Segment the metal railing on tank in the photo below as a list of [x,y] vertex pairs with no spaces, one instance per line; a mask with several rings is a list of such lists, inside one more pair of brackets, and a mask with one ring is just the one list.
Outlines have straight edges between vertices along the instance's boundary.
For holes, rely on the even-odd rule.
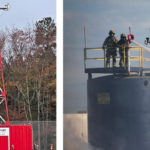
[[[86,68],[86,60],[103,60],[104,62],[104,69],[106,66],[106,58],[107,60],[106,55],[106,53],[107,49],[103,50],[101,46],[100,48],[84,48],[84,68]],[[143,67],[143,61],[150,61],[150,58],[143,58],[143,51],[146,51],[139,47],[129,47],[130,51],[139,51],[139,56],[130,56],[128,53],[128,61],[139,61],[139,67]],[[87,58],[87,50],[102,50],[104,51],[103,56],[104,57],[91,58]],[[116,60],[120,60],[120,58],[122,57],[118,56],[117,55]],[[124,63],[125,61],[126,55],[125,57],[124,55]],[[117,48],[117,51],[119,51],[119,48]],[[109,59],[112,60],[112,58]],[[111,48],[113,48],[112,46]],[[125,52],[124,53],[125,55]],[[125,63],[124,64],[125,66]]]
[[[107,47],[104,51],[102,48],[103,47],[95,48],[87,48],[86,43],[86,29],[84,26],[85,45],[84,52],[84,70],[88,69],[86,65],[86,61],[89,60],[100,60],[104,61],[104,67],[102,68],[106,68],[106,59],[107,61],[106,55]],[[125,58],[126,60],[125,51],[125,47],[124,50],[124,64],[123,62],[124,68],[125,68],[129,71],[127,72],[130,72],[131,65],[130,67],[131,61],[139,61],[139,67],[142,68],[143,68],[143,62],[146,61],[150,61],[150,58],[143,58],[143,53],[145,50],[143,48],[135,46],[129,46],[129,50],[127,52],[128,61],[128,65],[129,66],[125,67]],[[103,57],[101,57],[91,58],[87,57],[87,51],[94,51],[92,50],[97,50],[95,51],[99,50],[97,51],[102,50],[103,52]],[[138,56],[131,56],[130,53],[132,51],[136,51],[140,52],[138,54]],[[121,56],[117,56],[116,59],[116,60],[120,60]],[[119,51],[119,48],[117,47],[108,47],[111,48],[116,48],[117,51]],[[112,60],[112,58],[109,59]],[[148,72],[150,72],[149,70]]]

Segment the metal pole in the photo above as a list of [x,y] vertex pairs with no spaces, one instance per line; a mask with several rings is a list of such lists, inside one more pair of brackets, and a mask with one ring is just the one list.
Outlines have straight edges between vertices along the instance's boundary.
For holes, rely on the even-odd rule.
[[86,67],[86,48],[84,48],[84,70]]
[[86,47],[86,27],[84,27],[84,31],[85,43],[85,49]]
[[125,66],[125,46],[124,48],[124,68]]
[[143,48],[142,50],[142,68],[143,66]]
[[106,58],[105,53],[105,48],[104,50],[104,69],[106,67],[106,63],[105,58]]
[[139,65],[141,68],[141,47],[139,50],[139,58],[140,56]]
[[85,42],[84,55],[84,70],[86,67],[86,27],[84,27],[84,36]]
[[130,71],[130,50],[128,50],[128,74],[130,75],[131,74]]

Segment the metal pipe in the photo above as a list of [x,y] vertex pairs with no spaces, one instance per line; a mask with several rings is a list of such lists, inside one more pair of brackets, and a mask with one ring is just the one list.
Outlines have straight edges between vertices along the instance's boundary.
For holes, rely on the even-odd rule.
[[85,49],[86,47],[86,27],[84,27],[84,31],[85,43]]
[[124,68],[125,66],[125,46],[124,48]]
[[86,67],[86,27],[84,27],[84,33],[85,43],[84,56],[84,70]]
[[143,66],[143,48],[142,50],[142,68]]
[[1,100],[0,105],[4,100],[3,98],[2,101]]
[[105,54],[105,49],[104,51],[104,69],[106,67],[106,63],[105,58],[106,57]]
[[128,74],[131,75],[130,68],[130,50],[128,50]]
[[139,55],[140,59],[139,63],[139,67],[141,67],[141,47],[139,50]]
[[87,60],[86,55],[86,48],[84,48],[84,70],[86,67],[86,58]]
[[0,118],[5,124],[5,121],[2,117],[1,115]]
[[150,71],[143,71],[143,73],[150,73]]

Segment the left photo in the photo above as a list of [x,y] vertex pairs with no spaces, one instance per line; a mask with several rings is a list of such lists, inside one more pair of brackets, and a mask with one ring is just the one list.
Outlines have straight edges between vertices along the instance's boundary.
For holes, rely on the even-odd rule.
[[32,1],[26,0],[21,1],[17,0],[16,1],[10,0],[6,3],[6,1],[2,0],[0,4],[0,111],[0,150],[56,150],[56,53],[57,49],[56,36],[56,32],[57,28],[56,23],[56,0],[52,1],[46,0],[44,2],[33,0]]

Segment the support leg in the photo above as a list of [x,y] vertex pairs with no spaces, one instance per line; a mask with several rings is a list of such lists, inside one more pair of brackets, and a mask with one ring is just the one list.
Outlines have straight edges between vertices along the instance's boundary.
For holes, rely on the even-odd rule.
[[91,80],[92,78],[92,74],[90,73],[88,73],[88,80]]

